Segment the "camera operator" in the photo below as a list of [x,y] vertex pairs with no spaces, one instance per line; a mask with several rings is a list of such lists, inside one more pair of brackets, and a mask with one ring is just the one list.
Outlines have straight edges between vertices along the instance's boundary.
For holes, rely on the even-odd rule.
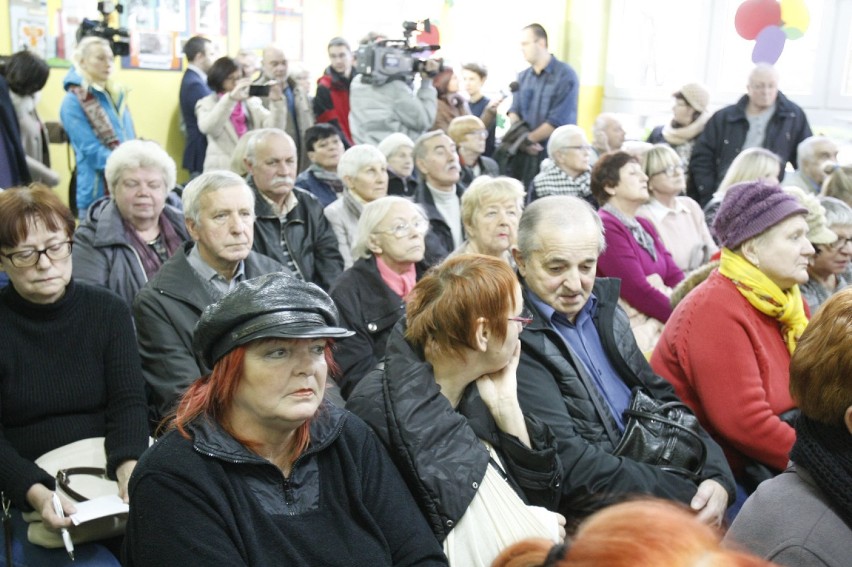
[[363,74],[359,74],[352,80],[350,88],[350,112],[349,119],[352,135],[356,144],[367,143],[377,145],[387,136],[399,131],[414,140],[430,128],[435,121],[437,110],[437,92],[430,79],[441,69],[441,61],[431,59],[426,61],[420,72],[421,79],[419,88],[415,94],[413,87],[414,76],[405,79],[392,79],[380,85],[365,83]]

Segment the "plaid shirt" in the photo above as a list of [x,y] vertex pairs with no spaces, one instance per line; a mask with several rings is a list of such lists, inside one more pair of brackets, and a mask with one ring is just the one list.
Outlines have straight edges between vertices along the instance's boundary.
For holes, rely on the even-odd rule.
[[552,195],[562,195],[575,196],[587,200],[591,197],[590,184],[590,172],[586,171],[573,179],[555,164],[551,159],[547,158],[542,162],[541,171],[534,179],[531,186],[529,201]]

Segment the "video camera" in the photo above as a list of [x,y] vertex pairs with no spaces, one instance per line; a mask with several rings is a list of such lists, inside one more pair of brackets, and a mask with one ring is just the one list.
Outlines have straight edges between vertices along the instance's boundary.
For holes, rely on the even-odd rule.
[[107,22],[108,17],[114,12],[121,14],[124,8],[119,4],[108,0],[98,2],[97,7],[102,16],[102,21],[98,22],[85,18],[81,24],[77,31],[76,38],[78,42],[85,37],[94,36],[106,39],[110,44],[111,49],[114,55],[119,56],[127,56],[130,52],[130,46],[129,42],[130,36],[127,28],[114,28],[108,27]]
[[[412,34],[416,31],[431,32],[431,22],[427,19],[421,22],[415,22],[409,21],[403,22],[404,40],[392,40],[386,39],[363,45],[357,50],[356,59],[356,73],[362,74],[364,83],[380,86],[391,80],[399,80],[410,81],[418,73],[425,70],[428,59],[416,56],[419,54],[440,49],[440,45],[412,45]],[[427,74],[433,77],[443,70],[443,59],[434,59],[438,64],[438,69]]]

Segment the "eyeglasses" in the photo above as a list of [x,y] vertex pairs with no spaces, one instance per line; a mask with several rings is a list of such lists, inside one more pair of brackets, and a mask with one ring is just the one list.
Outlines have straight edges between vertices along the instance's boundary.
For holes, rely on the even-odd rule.
[[671,165],[662,170],[656,172],[649,175],[651,177],[665,173],[667,176],[672,177],[677,173],[681,173],[681,174],[685,172],[685,166],[682,164],[677,164],[675,165]]
[[40,250],[35,249],[27,250],[0,255],[9,259],[9,260],[14,267],[22,268],[34,266],[38,263],[42,254],[46,255],[51,261],[56,261],[64,259],[70,256],[72,247],[72,241],[67,241],[55,244]]
[[373,232],[380,233],[391,234],[397,238],[403,238],[409,235],[412,229],[416,231],[418,234],[423,235],[428,232],[429,224],[425,219],[418,219],[411,222],[401,222],[386,230],[377,230]]
[[570,150],[575,150],[590,151],[594,148],[590,145],[577,145],[573,146],[563,146],[563,149]]
[[534,319],[532,313],[526,308],[524,308],[520,315],[515,317],[509,317],[508,320],[516,322],[521,324],[521,329],[525,328],[532,323]]
[[476,130],[468,132],[467,135],[476,137],[487,138],[488,136],[488,131],[484,129],[479,129],[481,130]]
[[838,239],[833,243],[827,245],[828,248],[834,251],[840,250],[847,244],[852,243],[852,237],[838,237]]

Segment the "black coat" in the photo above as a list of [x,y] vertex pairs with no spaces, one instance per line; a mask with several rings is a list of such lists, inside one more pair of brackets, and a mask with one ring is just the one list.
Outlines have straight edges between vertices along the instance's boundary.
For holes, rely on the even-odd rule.
[[[385,284],[378,270],[375,257],[358,260],[338,278],[332,287],[330,295],[339,309],[341,326],[353,331],[356,335],[336,340],[334,358],[341,372],[337,380],[343,397],[347,398],[356,384],[383,359],[388,338],[393,327],[405,314],[405,301]],[[417,280],[422,276],[425,266],[417,264]]]
[[[597,387],[559,334],[550,325],[529,299],[529,291],[524,288],[525,305],[533,314],[534,320],[521,334],[522,353],[517,374],[521,409],[548,424],[556,436],[564,473],[559,511],[571,520],[577,520],[608,504],[631,495],[650,495],[689,504],[698,486],[691,480],[654,466],[611,455],[622,435]],[[628,387],[644,386],[657,401],[678,401],[671,385],[654,373],[634,340],[627,314],[617,305],[620,283],[618,279],[598,278],[593,291],[598,300],[594,321],[605,351],[617,372]],[[707,446],[708,454],[702,478],[716,480],[728,491],[731,502],[734,495],[734,480],[721,448],[702,430],[701,434]]]
[[374,566],[447,566],[446,558],[424,522],[397,471],[373,433],[358,418],[330,404],[322,405],[310,422],[310,446],[298,457],[288,478],[277,467],[241,444],[205,415],[188,425],[191,440],[172,430],[140,458],[128,488],[134,504],[127,522],[124,564],[132,567],[251,566],[317,566],[321,565]]
[[[693,190],[687,194],[694,199],[703,207],[711,199],[735,157],[741,152],[749,129],[749,123],[745,113],[749,98],[745,94],[736,104],[722,108],[711,117],[695,144],[689,165],[690,188]],[[777,97],[775,113],[771,117],[767,126],[765,138],[761,146],[779,155],[782,161],[781,176],[788,161],[797,169],[797,145],[812,134],[806,115],[802,109],[779,92]]]
[[[298,199],[298,205],[286,215],[286,221],[283,227],[283,234],[294,261],[305,280],[315,283],[327,291],[343,270],[344,262],[339,250],[338,240],[324,214],[322,204],[309,192],[294,187],[293,191]],[[278,216],[256,187],[250,176],[248,181],[255,194],[254,250],[286,265],[281,243],[282,233],[282,223]]]
[[[495,176],[495,177],[500,175],[499,167],[496,161],[484,155],[478,159],[478,160],[481,171],[480,175]],[[472,167],[466,165],[462,165],[459,184],[465,190],[473,181],[476,177]]]
[[[456,248],[452,235],[451,228],[435,205],[434,200],[424,181],[421,177],[414,198],[414,202],[420,205],[424,210],[430,225],[430,229],[425,238],[425,246],[426,250],[424,260],[427,265],[432,266],[439,264]],[[456,184],[456,194],[460,200],[464,189],[461,185]]]
[[561,471],[556,452],[556,442],[549,428],[534,418],[527,416],[526,421],[532,449],[525,446],[515,437],[499,431],[475,384],[469,384],[457,409],[453,408],[435,381],[431,366],[420,351],[404,339],[405,322],[404,318],[393,328],[388,342],[384,368],[374,370],[362,379],[351,394],[347,407],[367,422],[377,433],[387,447],[439,541],[443,541],[468,508],[485,474],[490,456],[480,438],[491,443],[505,464],[510,483],[523,500],[553,510],[558,500]]
[[26,162],[26,155],[22,146],[20,129],[15,110],[9,92],[8,84],[4,77],[0,74],[0,134],[3,138],[6,154],[6,159],[10,169],[8,173],[11,180],[10,187],[28,184],[32,180]]

